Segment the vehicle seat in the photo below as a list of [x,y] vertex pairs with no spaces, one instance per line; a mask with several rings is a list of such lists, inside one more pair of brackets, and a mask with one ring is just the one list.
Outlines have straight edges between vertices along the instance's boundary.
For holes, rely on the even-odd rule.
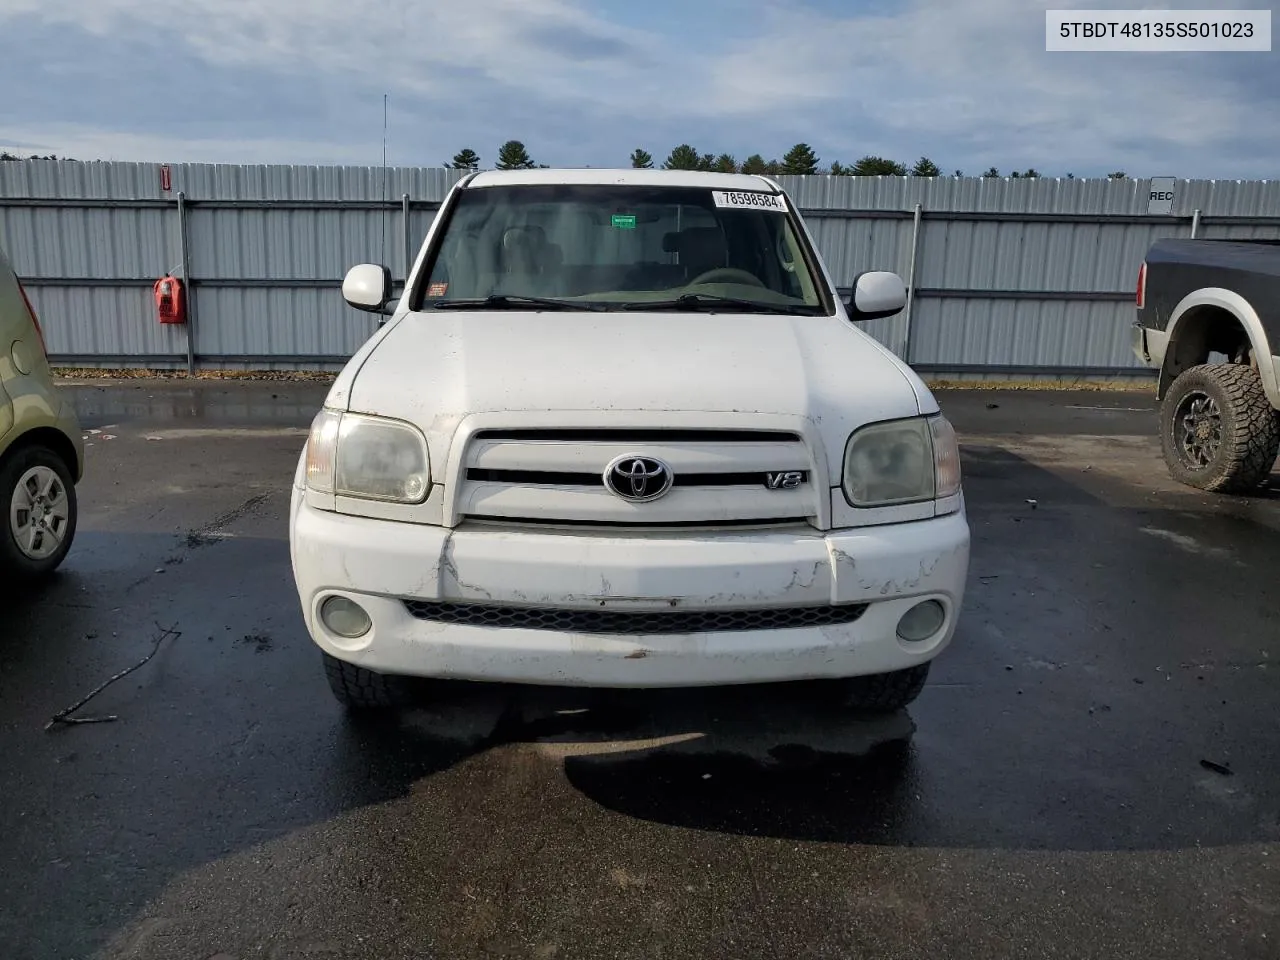
[[540,259],[540,247],[545,244],[545,239],[537,235],[542,232],[536,228],[512,228],[505,231],[500,244],[498,260],[500,272],[508,274],[530,275],[537,272]]
[[546,242],[544,232],[539,227],[513,227],[505,230],[488,258],[488,269],[482,272],[491,278],[487,285],[494,294],[537,295],[541,293],[539,287],[547,257],[547,248],[551,245]]
[[541,274],[547,277],[554,276],[562,267],[564,260],[563,249],[559,244],[544,242],[537,252],[538,269]]
[[687,228],[675,234],[667,234],[664,238],[664,250],[678,253],[680,265],[684,268],[686,282],[712,269],[728,266],[728,247],[720,227]]

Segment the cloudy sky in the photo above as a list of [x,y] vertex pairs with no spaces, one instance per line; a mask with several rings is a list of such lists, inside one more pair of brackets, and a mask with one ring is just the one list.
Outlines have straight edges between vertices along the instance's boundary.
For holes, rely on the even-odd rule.
[[[0,0],[0,148],[84,159],[377,164],[382,160],[383,94],[389,95],[389,163],[438,167],[462,147],[474,148],[488,167],[504,139],[522,139],[536,161],[558,166],[625,166],[631,149],[642,146],[660,159],[683,141],[707,152],[779,157],[797,140],[811,143],[824,164],[876,153],[908,162],[927,154],[947,172],[1035,168],[1047,175],[1097,176],[1121,168],[1133,176],[1276,178],[1280,169],[1280,54],[1077,54],[1044,52],[1044,9],[1116,7],[1096,0],[541,0],[200,0],[160,5],[150,0]],[[1150,6],[1197,8],[1264,7],[1264,3],[1199,1]]]

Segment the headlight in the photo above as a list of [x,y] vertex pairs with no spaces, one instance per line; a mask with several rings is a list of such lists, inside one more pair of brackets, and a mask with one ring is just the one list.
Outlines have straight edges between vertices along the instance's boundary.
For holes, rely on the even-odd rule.
[[929,500],[951,496],[959,492],[961,482],[958,446],[953,428],[943,416],[937,415],[873,424],[853,433],[847,445],[844,468],[844,491],[851,504],[860,507],[883,506]]
[[308,487],[319,493],[405,503],[419,503],[426,499],[430,486],[429,460],[425,440],[419,431],[407,423],[375,417],[324,410],[314,420],[308,441],[306,467]]

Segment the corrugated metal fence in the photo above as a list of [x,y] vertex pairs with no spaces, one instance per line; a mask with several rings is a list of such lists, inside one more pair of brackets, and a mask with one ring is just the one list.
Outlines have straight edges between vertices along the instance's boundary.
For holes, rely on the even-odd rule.
[[[26,161],[0,163],[0,238],[41,315],[53,361],[61,365],[231,368],[332,369],[349,357],[377,327],[377,319],[345,306],[338,291],[346,269],[357,262],[384,262],[402,279],[441,201],[462,172],[433,168],[176,165]],[[1142,372],[1127,342],[1137,267],[1150,244],[1161,236],[1280,237],[1280,181],[1178,181],[1172,215],[1147,215],[1149,181],[822,177],[781,178],[816,234],[817,244],[840,285],[865,269],[895,270],[909,281],[912,305],[900,316],[870,324],[868,331],[924,373],[1111,375]],[[191,323],[164,327],[155,320],[151,284],[169,271],[185,277],[191,294]]]

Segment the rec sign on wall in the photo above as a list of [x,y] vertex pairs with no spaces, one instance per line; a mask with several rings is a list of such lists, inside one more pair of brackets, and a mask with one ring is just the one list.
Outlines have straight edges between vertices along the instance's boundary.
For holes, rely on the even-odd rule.
[[1171,177],[1151,178],[1148,196],[1148,214],[1159,215],[1171,215],[1175,196],[1175,188],[1176,178]]

